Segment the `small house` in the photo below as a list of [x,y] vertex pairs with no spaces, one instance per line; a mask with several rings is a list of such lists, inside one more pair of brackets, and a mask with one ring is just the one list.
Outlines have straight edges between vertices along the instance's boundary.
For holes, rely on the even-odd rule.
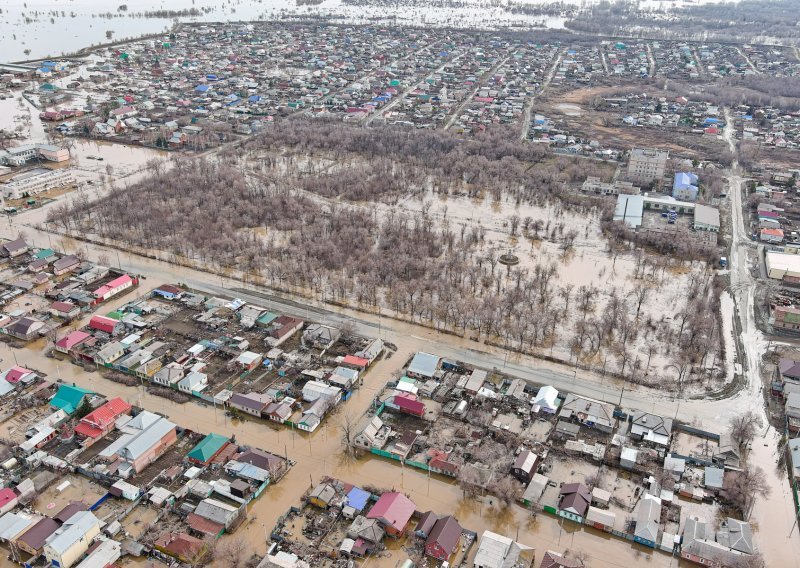
[[396,492],[387,492],[382,495],[369,511],[367,515],[367,519],[377,519],[384,527],[387,534],[396,538],[402,536],[408,527],[408,524],[415,511],[415,504],[407,497],[404,494]]
[[207,465],[230,444],[230,439],[224,436],[214,433],[210,433],[189,452],[187,456],[190,462],[199,465]]
[[578,517],[584,517],[591,503],[591,495],[586,487],[579,483],[565,483],[561,488],[559,494],[559,506],[558,504],[559,513],[564,512],[569,518]]
[[539,458],[536,454],[528,450],[524,450],[520,452],[511,468],[511,474],[523,483],[528,484],[533,478],[538,466]]

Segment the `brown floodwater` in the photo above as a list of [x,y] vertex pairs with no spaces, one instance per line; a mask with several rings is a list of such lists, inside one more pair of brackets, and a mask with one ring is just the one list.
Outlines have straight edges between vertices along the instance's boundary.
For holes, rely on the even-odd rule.
[[[347,414],[355,419],[361,416],[391,372],[410,355],[411,351],[397,352],[391,359],[379,361],[366,376],[365,385],[313,434],[295,431],[269,423],[253,421],[232,421],[223,410],[191,403],[180,404],[148,394],[140,387],[129,387],[103,379],[99,374],[85,371],[67,362],[40,356],[43,344],[40,340],[19,351],[0,343],[0,357],[5,361],[13,360],[12,352],[16,353],[19,363],[29,365],[48,374],[51,379],[60,378],[109,396],[120,396],[130,403],[164,414],[183,427],[203,432],[213,432],[234,436],[238,442],[260,447],[289,457],[298,462],[279,483],[271,487],[250,506],[248,522],[236,533],[235,538],[244,537],[255,552],[262,555],[266,550],[266,536],[274,526],[278,517],[293,505],[297,505],[303,492],[324,476],[333,476],[352,483],[399,490],[409,494],[420,510],[434,510],[442,513],[453,512],[465,527],[479,533],[487,529],[511,536],[537,549],[537,559],[546,550],[581,550],[590,554],[593,567],[629,566],[632,561],[645,561],[654,566],[677,565],[675,560],[667,555],[631,545],[597,531],[542,515],[533,520],[527,510],[516,505],[502,509],[492,498],[465,499],[454,480],[435,476],[376,457],[349,458],[341,452],[341,421]],[[402,550],[390,550],[391,556],[379,560],[381,564],[393,566],[405,556]],[[108,309],[129,299],[125,298],[109,304]]]

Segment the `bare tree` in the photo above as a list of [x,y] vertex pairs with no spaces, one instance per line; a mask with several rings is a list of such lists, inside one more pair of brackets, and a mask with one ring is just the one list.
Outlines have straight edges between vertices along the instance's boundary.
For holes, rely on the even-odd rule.
[[345,447],[345,453],[351,457],[357,454],[356,453],[355,438],[357,435],[355,422],[350,414],[344,414],[339,422],[339,426],[342,436],[342,443]]
[[508,506],[515,502],[518,498],[520,493],[520,483],[509,475],[504,475],[495,478],[487,489],[497,497],[499,502],[504,506]]
[[480,494],[480,486],[481,482],[479,474],[474,467],[461,467],[457,477],[462,493],[465,497],[474,497]]
[[754,411],[750,410],[736,416],[731,419],[729,425],[729,432],[733,440],[738,444],[740,448],[749,444],[752,442],[758,429],[763,428],[763,421],[761,416]]
[[228,568],[241,568],[245,566],[249,557],[248,550],[248,545],[245,539],[241,537],[231,537],[223,540],[216,549],[215,561]]
[[636,303],[636,318],[638,318],[641,310],[642,306],[649,296],[650,288],[646,285],[642,283],[638,283],[632,292],[634,296]]
[[749,518],[753,506],[757,497],[765,498],[769,496],[771,489],[766,480],[766,474],[761,467],[755,467],[748,465],[739,472],[732,472],[729,474],[722,492],[723,497],[739,510],[744,518]]

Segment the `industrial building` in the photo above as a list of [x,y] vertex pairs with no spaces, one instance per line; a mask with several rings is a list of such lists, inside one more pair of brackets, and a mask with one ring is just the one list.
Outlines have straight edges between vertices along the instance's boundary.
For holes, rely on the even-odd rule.
[[789,282],[800,282],[800,255],[785,252],[773,251],[767,251],[765,254],[765,260],[767,275],[772,278]]

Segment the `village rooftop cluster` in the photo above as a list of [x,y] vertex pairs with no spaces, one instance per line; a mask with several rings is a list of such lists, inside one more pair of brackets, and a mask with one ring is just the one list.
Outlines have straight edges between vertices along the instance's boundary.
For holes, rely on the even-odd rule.
[[[374,402],[352,443],[358,449],[411,467],[456,478],[465,490],[493,492],[498,499],[519,502],[534,512],[562,518],[704,565],[729,565],[755,552],[750,524],[739,519],[746,514],[726,499],[726,490],[745,466],[742,449],[729,432],[709,432],[694,428],[670,418],[643,411],[625,411],[616,405],[560,391],[548,385],[537,388],[525,381],[474,368],[421,351],[412,358],[399,381],[390,381]],[[735,515],[716,523],[720,509]]]
[[[560,41],[532,41],[471,31],[418,30],[304,23],[290,24],[261,22],[249,24],[215,24],[184,26],[160,39],[145,39],[95,51],[88,60],[43,61],[37,66],[5,65],[5,82],[11,89],[25,85],[25,78],[38,81],[25,96],[41,110],[41,119],[52,122],[61,133],[174,149],[203,149],[255,132],[274,119],[297,113],[371,123],[375,121],[426,128],[451,128],[464,133],[475,133],[495,124],[518,124],[533,139],[567,147],[570,134],[556,131],[543,138],[529,111],[534,99],[548,80],[553,91],[578,87],[610,85],[650,77],[703,81],[762,73],[772,76],[792,75],[800,65],[784,48],[661,41],[620,41],[581,39],[571,45]],[[676,99],[671,108],[653,109],[643,121],[652,126],[690,126],[710,134],[715,125],[688,123],[690,107]],[[784,119],[764,136],[764,143],[792,142],[794,135],[783,131]],[[63,88],[52,83],[58,77],[73,76],[78,75]],[[639,119],[625,115],[626,125]]]
[[0,492],[0,542],[9,549],[11,560],[30,565],[45,564],[67,568],[74,566],[86,567],[111,565],[123,555],[141,556],[149,554],[166,559],[200,562],[209,551],[207,543],[226,533],[233,533],[246,518],[247,505],[286,473],[290,465],[286,458],[259,449],[238,445],[234,439],[214,433],[206,435],[185,429],[164,416],[135,407],[118,397],[109,399],[76,385],[49,382],[35,372],[16,366],[5,371],[0,382],[12,386],[14,396],[2,395],[9,436],[0,473],[4,487]]
[[81,315],[96,309],[102,304],[137,286],[139,282],[138,276],[113,268],[82,260],[79,255],[59,253],[50,248],[38,248],[28,244],[23,237],[0,244],[0,332],[12,337],[14,342],[27,342],[43,337],[54,337],[59,331]]
[[85,328],[70,332],[55,343],[55,349],[78,363],[95,365],[110,379],[131,385],[147,382],[154,393],[183,402],[193,398],[200,403],[229,407],[231,413],[274,422],[309,432],[315,431],[326,415],[341,402],[346,401],[360,384],[360,374],[385,351],[382,341],[343,336],[340,329],[319,324],[306,324],[301,319],[272,312],[262,307],[238,300],[203,296],[172,285],[162,285],[146,296],[132,301],[107,314],[93,316]]

